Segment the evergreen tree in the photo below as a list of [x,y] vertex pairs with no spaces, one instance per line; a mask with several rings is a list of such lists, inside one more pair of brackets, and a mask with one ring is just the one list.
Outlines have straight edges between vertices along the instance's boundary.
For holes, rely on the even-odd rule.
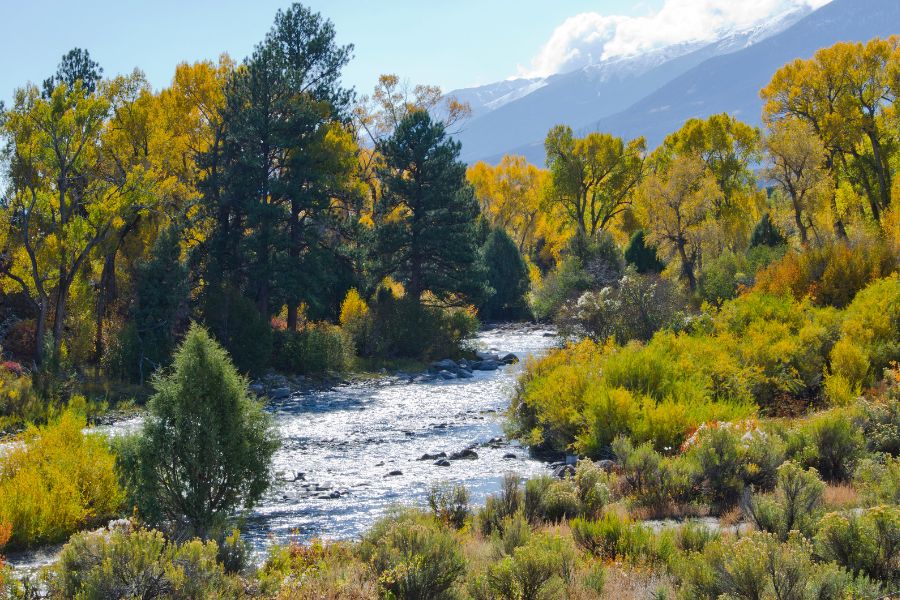
[[471,187],[466,180],[466,165],[458,160],[460,144],[447,137],[443,124],[433,121],[426,111],[413,111],[401,121],[392,136],[378,146],[384,160],[378,174],[383,186],[375,251],[380,258],[383,273],[403,283],[410,297],[417,299],[427,290],[442,298],[461,293],[476,301],[484,293],[483,274],[478,264],[476,220],[479,214],[479,207]]
[[57,86],[64,84],[70,89],[75,87],[76,82],[81,82],[83,92],[86,96],[95,93],[97,85],[102,79],[103,69],[99,64],[91,58],[88,50],[75,47],[62,57],[55,74],[43,81],[42,92],[43,97],[49,99]]
[[772,247],[786,244],[787,240],[777,227],[772,222],[769,214],[767,211],[753,229],[750,240],[750,247],[754,247],[763,245]]
[[134,288],[135,300],[130,311],[131,320],[122,335],[124,344],[122,360],[124,373],[128,378],[143,383],[156,368],[169,362],[182,321],[186,316],[189,297],[188,269],[180,257],[181,248],[177,232],[174,228],[168,228],[161,233],[154,244],[149,259],[137,265],[134,278]]
[[[332,23],[297,3],[277,13],[273,29],[227,85],[224,114],[225,140],[221,153],[220,188],[210,192],[216,224],[210,243],[209,269],[210,293],[219,294],[226,281],[252,299],[263,320],[267,320],[283,300],[288,306],[288,324],[293,329],[297,322],[297,308],[300,304],[323,305],[319,287],[310,285],[306,274],[322,262],[319,251],[327,238],[330,203],[336,189],[347,180],[355,150],[344,127],[352,94],[340,86],[341,69],[350,59],[352,46],[337,46]],[[333,304],[340,302],[341,288]]]
[[624,255],[626,262],[634,266],[638,273],[642,274],[655,273],[661,273],[665,266],[664,264],[658,257],[656,248],[646,244],[645,238],[643,230],[637,230],[631,237],[628,245],[625,250]]
[[144,516],[152,523],[172,526],[182,532],[206,538],[221,532],[235,510],[252,508],[268,487],[270,461],[279,444],[271,419],[259,403],[249,396],[246,380],[239,375],[224,349],[213,340],[203,328],[193,324],[175,355],[172,371],[153,380],[156,391],[149,404],[149,412],[137,450],[136,501]]
[[482,249],[482,255],[487,274],[487,284],[492,288],[493,292],[482,305],[481,312],[484,317],[495,319],[515,319],[523,317],[527,312],[525,298],[529,288],[528,268],[514,242],[503,229],[494,229],[489,235]]

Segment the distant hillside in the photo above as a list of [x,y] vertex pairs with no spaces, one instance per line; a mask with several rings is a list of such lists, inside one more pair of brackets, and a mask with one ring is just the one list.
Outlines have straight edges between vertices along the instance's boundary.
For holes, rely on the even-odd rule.
[[[632,59],[621,61],[617,68],[606,63],[549,79],[540,89],[482,114],[471,121],[457,138],[463,143],[463,159],[472,162],[480,159],[496,162],[504,153],[524,154],[532,163],[544,164],[543,138],[547,130],[556,123],[566,123],[582,133],[593,130],[610,132],[626,138],[644,135],[652,148],[690,117],[703,117],[719,112],[728,112],[747,122],[759,125],[762,103],[758,93],[779,67],[796,58],[808,58],[818,49],[842,41],[860,41],[900,33],[900,0],[836,0],[805,16],[794,13],[768,25],[768,31],[741,32],[698,49],[659,60],[654,66],[641,70]],[[608,77],[598,83],[589,78],[590,69],[611,72]]]

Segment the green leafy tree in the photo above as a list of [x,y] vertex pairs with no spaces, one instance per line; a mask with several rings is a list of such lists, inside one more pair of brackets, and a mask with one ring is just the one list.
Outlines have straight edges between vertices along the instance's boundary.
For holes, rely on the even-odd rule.
[[383,188],[376,234],[375,252],[381,259],[382,271],[404,284],[407,292],[413,299],[420,299],[423,292],[428,291],[443,299],[461,293],[475,300],[483,293],[482,274],[478,266],[476,223],[479,207],[472,188],[466,180],[466,165],[458,160],[460,144],[447,137],[443,124],[433,121],[426,111],[414,111],[402,119],[391,137],[378,146],[385,162],[378,172]]
[[550,171],[549,200],[562,207],[568,218],[581,234],[591,238],[599,231],[608,229],[614,219],[631,205],[635,189],[644,175],[646,144],[642,136],[626,143],[620,138],[608,134],[592,133],[583,138],[575,138],[570,127],[559,125],[550,130],[544,144],[547,156],[547,165]]
[[251,508],[260,498],[269,485],[269,465],[278,443],[270,418],[259,403],[249,397],[246,381],[237,372],[227,354],[201,326],[193,325],[175,355],[172,371],[153,380],[156,391],[149,404],[149,413],[137,450],[138,467],[135,495],[139,507],[149,521],[169,525],[205,538],[221,532],[235,510]]
[[522,317],[526,311],[525,295],[528,291],[529,285],[528,268],[515,243],[503,229],[494,229],[489,235],[482,249],[482,255],[487,271],[487,283],[494,290],[481,307],[482,314],[488,318],[513,319]]

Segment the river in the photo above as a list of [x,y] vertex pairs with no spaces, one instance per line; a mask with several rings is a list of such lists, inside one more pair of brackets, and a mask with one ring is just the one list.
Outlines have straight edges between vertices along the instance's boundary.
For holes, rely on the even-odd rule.
[[[392,505],[424,505],[430,486],[443,481],[463,484],[470,490],[473,504],[483,503],[485,496],[497,490],[504,473],[512,471],[526,477],[549,471],[544,463],[529,457],[527,450],[515,444],[487,444],[503,435],[502,420],[527,356],[543,354],[558,341],[551,332],[531,327],[506,327],[481,331],[472,342],[478,348],[497,348],[501,353],[514,352],[522,362],[493,371],[476,371],[471,379],[424,382],[388,377],[339,386],[323,391],[310,391],[267,404],[283,442],[273,460],[274,486],[247,518],[242,533],[260,557],[270,544],[314,539],[351,539],[359,537]],[[433,460],[419,460],[422,455],[460,451],[473,446],[479,458],[450,461],[450,466],[436,466]],[[139,428],[140,417],[93,429],[109,435],[119,435]],[[22,556],[21,563],[33,564],[35,557]]]

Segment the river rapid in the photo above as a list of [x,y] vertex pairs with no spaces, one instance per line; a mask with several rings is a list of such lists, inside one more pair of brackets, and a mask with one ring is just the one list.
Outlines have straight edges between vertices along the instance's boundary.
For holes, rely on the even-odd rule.
[[[513,471],[524,477],[550,472],[545,463],[530,457],[526,449],[514,443],[496,442],[503,434],[503,417],[526,359],[544,353],[559,342],[553,332],[528,326],[509,326],[481,331],[471,343],[477,348],[516,353],[521,362],[492,371],[475,371],[472,379],[410,381],[408,377],[391,376],[338,386],[327,390],[309,391],[267,403],[283,443],[273,459],[274,484],[260,504],[246,518],[242,533],[260,557],[272,543],[303,542],[313,539],[352,539],[360,537],[391,505],[425,505],[429,487],[441,481],[464,484],[470,491],[473,504],[482,504],[486,496],[497,491],[504,474]],[[420,460],[424,454],[452,453],[471,448],[478,458],[451,460],[449,466],[437,466],[434,459]],[[113,436],[135,431],[142,421],[139,417],[92,429]],[[36,556],[21,556],[21,566],[34,566]],[[16,557],[8,557],[15,567]]]

